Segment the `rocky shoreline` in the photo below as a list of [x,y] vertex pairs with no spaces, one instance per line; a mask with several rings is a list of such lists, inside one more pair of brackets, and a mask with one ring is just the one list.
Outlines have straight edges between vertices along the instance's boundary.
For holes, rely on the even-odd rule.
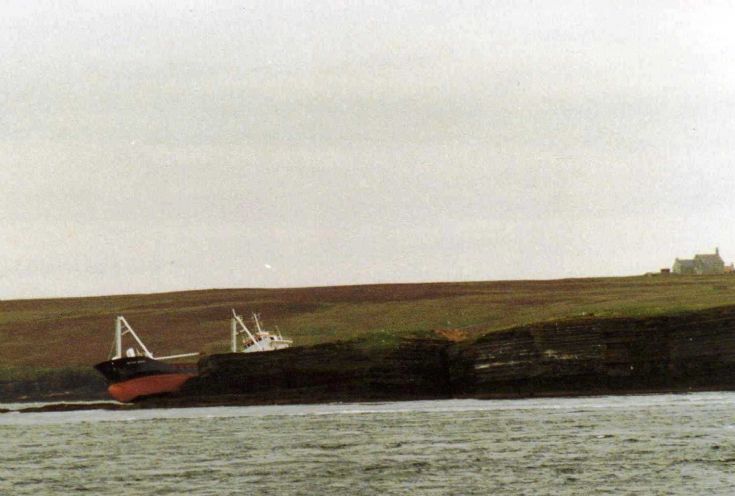
[[[200,360],[200,375],[190,381],[175,395],[145,399],[132,405],[100,404],[84,404],[85,409],[98,405],[107,409],[336,402],[382,401],[460,398],[507,398],[681,392],[715,390],[735,390],[735,305],[670,316],[635,318],[599,318],[587,316],[578,319],[534,324],[489,334],[471,343],[455,343],[442,339],[404,339],[391,346],[365,349],[351,342],[289,349],[270,353],[238,355],[231,354],[211,355]],[[74,409],[74,404],[61,403],[59,409]]]
[[671,316],[602,319],[591,317],[568,321],[536,324],[487,335],[471,345],[449,350],[453,393],[459,397],[489,398],[508,395],[524,396],[578,394],[618,394],[642,392],[672,392],[735,389],[735,307],[730,306]]

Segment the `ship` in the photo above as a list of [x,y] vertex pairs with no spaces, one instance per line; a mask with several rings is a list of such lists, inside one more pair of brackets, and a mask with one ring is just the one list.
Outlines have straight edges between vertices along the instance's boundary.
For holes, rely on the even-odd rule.
[[270,351],[275,351],[287,348],[292,344],[292,340],[285,338],[278,332],[271,332],[264,329],[258,314],[252,312],[252,320],[255,326],[254,330],[251,331],[244,322],[242,316],[238,315],[233,308],[231,322],[231,353],[246,353]]
[[[94,365],[95,369],[104,376],[108,384],[108,392],[113,399],[122,402],[129,402],[145,397],[168,394],[179,391],[185,382],[198,375],[198,365],[194,363],[180,363],[168,362],[201,355],[198,353],[188,353],[159,357],[154,356],[148,349],[131,326],[123,316],[116,318],[114,343],[108,360]],[[231,353],[249,353],[275,351],[287,348],[292,344],[292,340],[285,338],[278,332],[271,332],[264,329],[258,314],[252,313],[253,329],[248,328],[241,316],[233,308],[231,322]],[[129,334],[133,339],[134,345],[126,349],[123,355],[123,338]]]
[[[197,356],[200,353],[188,353],[159,357],[155,357],[148,349],[124,317],[118,315],[115,322],[115,337],[112,350],[107,360],[94,365],[95,369],[104,376],[108,384],[108,392],[113,399],[122,402],[130,402],[142,397],[166,394],[178,391],[187,380],[198,375],[197,363],[169,363],[170,360],[174,360]],[[133,339],[135,344],[127,349],[123,355],[122,344],[124,336],[129,334]]]

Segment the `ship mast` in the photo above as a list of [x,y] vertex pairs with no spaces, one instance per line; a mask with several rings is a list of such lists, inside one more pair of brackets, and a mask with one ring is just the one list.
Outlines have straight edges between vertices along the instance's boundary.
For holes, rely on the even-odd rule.
[[[260,351],[264,351],[264,349],[260,342],[256,340],[252,333],[249,330],[238,314],[232,309],[233,316],[231,321],[232,341],[232,353],[237,352],[237,340],[240,334],[244,331],[252,341],[257,346]],[[242,331],[238,330],[238,322],[243,329]],[[260,329],[259,322],[257,327]]]

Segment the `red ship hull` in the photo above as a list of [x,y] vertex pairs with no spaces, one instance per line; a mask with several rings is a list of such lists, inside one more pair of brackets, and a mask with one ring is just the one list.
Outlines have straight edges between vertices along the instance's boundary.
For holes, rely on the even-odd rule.
[[163,374],[143,376],[108,385],[108,393],[116,400],[122,402],[128,402],[139,397],[155,395],[178,391],[187,380],[195,376],[195,374],[179,373],[173,373],[169,374]]
[[99,363],[95,367],[107,380],[109,394],[115,399],[121,402],[128,402],[137,398],[174,392],[179,390],[186,381],[198,374],[197,364],[173,364],[143,356],[134,356],[132,357],[124,357]]

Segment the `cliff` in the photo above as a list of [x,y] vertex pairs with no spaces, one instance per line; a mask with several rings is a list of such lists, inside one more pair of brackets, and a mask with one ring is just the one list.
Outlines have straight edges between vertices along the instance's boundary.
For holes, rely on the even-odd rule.
[[287,403],[329,401],[403,400],[427,398],[449,398],[451,394],[446,359],[446,342],[442,340],[404,340],[389,348],[367,349],[353,343],[337,343],[304,348],[292,348],[276,352],[245,354],[220,354],[203,358],[199,363],[200,375],[187,382],[179,394],[178,398],[192,398],[217,396],[241,403]]
[[735,306],[661,317],[600,319],[590,318],[568,321],[536,324],[490,334],[469,345],[460,345],[449,350],[450,375],[453,394],[460,397],[487,397],[569,394],[593,394],[680,391],[735,388]]
[[389,400],[460,397],[483,398],[632,393],[735,389],[735,306],[664,317],[599,319],[594,317],[529,325],[489,334],[472,343],[453,343],[443,340],[401,340],[396,346],[383,349],[362,350],[349,342],[250,355],[225,354],[208,356],[200,362],[201,375],[187,383],[177,398],[149,400],[157,404],[162,401],[233,404]]
[[[400,339],[378,343],[360,340],[293,348],[275,352],[247,354],[213,354],[200,359],[200,375],[186,383],[177,395],[141,400],[138,407],[350,401],[374,401],[455,398],[490,398],[711,390],[735,390],[735,305],[673,315],[633,318],[597,318],[592,316],[576,319],[545,322],[489,333],[477,340],[456,343],[443,339]],[[98,378],[70,373],[58,386],[67,391],[87,391],[92,399],[103,390]],[[0,385],[5,393],[18,386],[18,382]],[[32,383],[32,392],[41,394],[41,383]],[[65,398],[46,396],[47,400]]]

